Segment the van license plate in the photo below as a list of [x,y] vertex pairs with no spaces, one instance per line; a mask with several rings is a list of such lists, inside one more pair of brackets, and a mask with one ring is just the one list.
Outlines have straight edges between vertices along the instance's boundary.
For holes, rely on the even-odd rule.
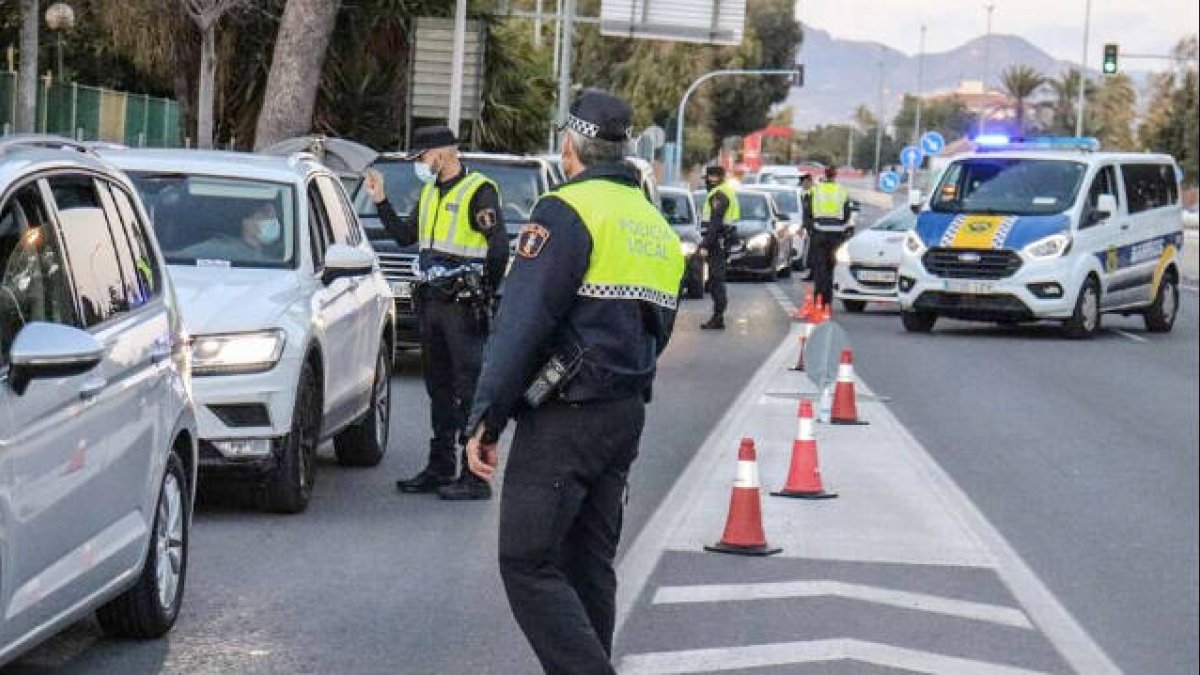
[[407,299],[411,298],[412,292],[411,282],[407,281],[395,281],[390,283],[393,296],[398,298]]
[[994,283],[985,281],[970,281],[948,280],[945,283],[945,290],[949,292],[968,294],[990,294],[994,292]]

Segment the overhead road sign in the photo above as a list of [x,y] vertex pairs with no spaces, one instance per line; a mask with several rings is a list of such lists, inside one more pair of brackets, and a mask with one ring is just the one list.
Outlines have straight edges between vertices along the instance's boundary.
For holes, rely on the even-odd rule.
[[946,144],[944,137],[939,133],[935,131],[930,131],[922,135],[919,142],[919,147],[926,155],[933,156],[941,153]]
[[740,45],[743,39],[746,0],[601,0],[600,28],[602,36],[651,39],[705,43],[721,45]]

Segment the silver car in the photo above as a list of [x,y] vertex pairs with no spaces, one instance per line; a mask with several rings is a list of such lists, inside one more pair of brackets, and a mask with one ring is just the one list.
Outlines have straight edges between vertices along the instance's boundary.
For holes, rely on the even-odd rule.
[[185,335],[157,245],[130,180],[80,145],[19,137],[0,139],[0,665],[93,610],[108,633],[137,638],[157,637],[170,630],[180,610],[186,573],[190,518],[196,482],[197,444]]

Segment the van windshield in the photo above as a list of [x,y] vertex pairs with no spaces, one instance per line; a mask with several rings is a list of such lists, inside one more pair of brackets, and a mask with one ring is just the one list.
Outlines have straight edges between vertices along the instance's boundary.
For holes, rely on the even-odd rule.
[[1087,168],[1084,163],[1066,160],[978,157],[955,162],[948,168],[933,195],[930,208],[936,212],[1026,215],[1044,215],[1061,213],[1072,206]]

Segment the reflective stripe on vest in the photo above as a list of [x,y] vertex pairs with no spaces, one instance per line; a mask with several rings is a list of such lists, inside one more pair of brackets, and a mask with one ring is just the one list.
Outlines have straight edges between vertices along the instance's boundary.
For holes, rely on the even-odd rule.
[[680,241],[657,208],[649,201],[639,187],[623,185],[607,180],[592,179],[566,185],[549,194],[559,198],[576,211],[591,235],[592,247],[588,269],[577,295],[598,299],[638,300],[675,310],[684,267]]
[[812,213],[814,218],[836,219],[841,220],[844,215],[844,208],[848,198],[847,194],[839,184],[832,182],[821,182],[812,190]]
[[427,183],[423,188],[420,197],[418,210],[419,222],[419,245],[421,249],[430,249],[441,253],[466,258],[485,259],[488,251],[487,237],[473,228],[470,221],[469,204],[479,188],[486,184],[495,185],[491,180],[477,172],[469,172],[443,198],[434,182]]
[[702,211],[702,222],[711,222],[712,207],[711,202],[713,197],[718,193],[725,194],[728,204],[722,221],[726,224],[730,224],[741,219],[740,212],[740,206],[735,189],[727,182],[722,182],[707,193]]

